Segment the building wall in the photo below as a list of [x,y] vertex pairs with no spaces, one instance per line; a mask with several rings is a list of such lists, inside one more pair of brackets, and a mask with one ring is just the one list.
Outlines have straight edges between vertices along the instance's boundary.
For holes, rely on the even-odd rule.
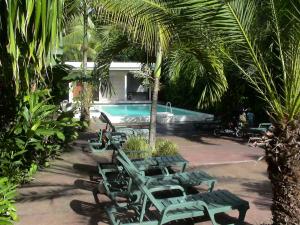
[[[139,81],[134,78],[129,72],[130,71],[138,70],[140,68],[128,68],[115,68],[114,69],[110,68],[110,80],[112,84],[114,92],[112,96],[107,95],[102,96],[100,92],[101,91],[97,92],[97,90],[93,90],[93,96],[94,94],[93,101],[95,103],[113,103],[117,102],[138,101],[149,101],[150,97],[150,91],[142,86]],[[69,92],[69,101],[73,103],[73,97],[76,98],[78,89],[74,82],[69,84],[70,91]],[[89,67],[88,69],[90,70],[93,69]],[[122,64],[127,65],[126,62]]]
[[126,101],[127,99],[125,91],[125,77],[128,72],[129,71],[110,71],[110,80],[112,84],[114,92],[115,92],[111,97],[107,96],[101,96],[101,92],[99,102],[105,102],[114,101],[112,102],[119,101]]
[[145,101],[149,100],[149,92],[147,87],[144,87],[138,79],[134,77],[134,75],[129,73],[128,75],[127,73],[127,92],[128,100],[139,101]]

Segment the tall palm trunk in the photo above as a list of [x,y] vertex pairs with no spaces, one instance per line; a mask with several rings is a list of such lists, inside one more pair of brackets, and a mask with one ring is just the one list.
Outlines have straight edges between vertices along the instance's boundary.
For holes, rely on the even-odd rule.
[[268,164],[268,171],[270,182],[271,180],[273,195],[273,202],[271,208],[273,216],[273,225],[300,225],[300,127],[298,121],[284,128],[280,126],[276,126],[273,137],[270,143],[266,148],[266,160]]
[[[83,61],[83,76],[86,77],[87,71],[87,58],[88,40],[88,36],[87,32],[88,20],[87,3],[86,0],[84,1],[83,2],[83,11],[84,9],[83,16],[83,43],[82,47]],[[81,120],[88,121],[89,119],[89,97],[90,93],[88,83],[87,83],[83,81],[83,83],[81,95]]]
[[156,136],[157,110],[158,95],[159,87],[159,82],[161,74],[161,68],[163,53],[161,46],[160,45],[157,54],[156,63],[154,73],[154,86],[153,90],[152,99],[150,121],[149,144],[153,150],[155,147]]

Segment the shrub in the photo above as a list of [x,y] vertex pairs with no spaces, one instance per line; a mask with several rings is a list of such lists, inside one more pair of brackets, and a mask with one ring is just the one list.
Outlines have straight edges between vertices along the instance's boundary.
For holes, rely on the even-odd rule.
[[14,199],[16,195],[16,186],[11,184],[8,180],[7,178],[0,178],[0,224],[10,225],[13,224],[12,222],[17,220],[16,207],[15,209],[14,203]]
[[131,138],[130,136],[125,144],[124,143],[123,149],[126,154],[127,154],[129,158],[146,158],[151,156],[151,149],[149,145],[147,140],[145,138],[138,136],[131,136]]
[[172,156],[178,154],[178,146],[174,143],[169,140],[163,139],[157,139],[155,145],[155,151],[153,152],[153,156]]
[[7,177],[12,181],[16,183],[23,183],[29,181],[39,166],[46,166],[50,160],[59,155],[69,142],[78,136],[76,128],[80,126],[79,122],[74,119],[72,113],[59,112],[58,107],[49,103],[50,100],[47,89],[42,91],[37,91],[25,96],[19,100],[20,102],[17,115],[15,121],[11,126],[8,131],[0,136],[0,177],[3,176]]

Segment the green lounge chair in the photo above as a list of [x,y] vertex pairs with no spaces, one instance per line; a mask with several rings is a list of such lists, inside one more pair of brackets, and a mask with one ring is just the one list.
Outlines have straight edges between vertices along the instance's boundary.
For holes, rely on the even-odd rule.
[[[142,173],[145,175],[147,171],[155,170],[157,169],[161,171],[161,173],[166,175],[170,174],[170,167],[175,166],[179,167],[180,168],[180,172],[184,172],[187,166],[188,162],[180,155],[179,154],[175,156],[152,157],[150,157],[146,159],[133,159],[132,162],[137,169]],[[99,161],[98,166],[98,171],[101,176],[105,175],[107,173],[118,172],[118,165],[114,162],[104,163],[100,163]],[[124,151],[120,149],[115,149],[113,155],[113,159],[117,155],[122,154],[126,155]]]
[[[246,213],[249,208],[249,203],[246,201],[239,198],[233,194],[225,190],[221,190],[210,192],[200,193],[193,195],[186,195],[182,187],[177,185],[167,185],[158,187],[150,188],[146,185],[147,181],[145,177],[134,167],[130,160],[117,155],[117,158],[131,178],[135,185],[138,187],[142,194],[139,202],[119,207],[115,205],[106,208],[106,211],[109,217],[111,224],[116,225],[161,225],[169,222],[174,221],[196,217],[208,216],[212,223],[214,225],[218,224],[215,219],[215,214],[220,213],[224,213],[233,210],[239,210],[239,216],[237,224],[243,224]],[[176,197],[156,199],[153,194],[157,192],[165,191],[168,190],[182,190],[182,196]],[[118,216],[123,211],[127,212],[132,209],[135,213],[132,217]],[[153,214],[153,205],[155,207],[155,211]]]
[[[167,180],[174,179],[178,180],[181,185],[187,187],[195,186],[199,185],[203,183],[207,184],[209,188],[209,192],[213,190],[216,179],[210,176],[205,172],[200,170],[191,172],[184,172],[186,168],[188,161],[184,159],[181,155],[174,156],[154,157],[148,158],[150,159],[150,166],[145,165],[149,160],[145,160],[143,165],[142,160],[135,161],[128,158],[124,151],[120,149],[117,156],[121,157],[131,164],[134,168],[134,169],[143,175],[145,175],[145,170],[150,169],[156,166],[162,169],[163,174],[154,176],[148,177],[148,183],[157,182],[157,180]],[[182,166],[180,172],[176,173],[170,174],[167,168],[176,165]],[[153,160],[154,162],[156,164],[153,164]]]
[[[99,184],[99,188],[103,185],[106,194],[111,200],[116,201],[116,197],[120,196],[129,198],[134,196],[137,200],[140,195],[140,191],[132,190],[131,186],[132,184],[130,177],[126,176],[122,167],[118,166],[113,167],[106,164],[102,164],[99,169],[99,173],[100,173],[103,179]],[[147,176],[147,186],[151,187],[163,185],[180,185],[186,189],[190,187],[198,186],[204,184],[208,185],[208,191],[212,191],[217,180],[203,171],[199,171],[185,172],[174,173],[174,174]],[[120,154],[124,159],[125,157],[129,160],[124,152],[120,150]],[[95,196],[96,201],[99,202],[97,197]],[[131,165],[135,167],[134,163]]]
[[247,132],[250,134],[255,135],[261,135],[265,133],[272,125],[271,123],[260,123],[258,127],[249,128]]
[[106,130],[108,131],[115,132],[119,132],[124,133],[128,136],[133,136],[131,135],[138,136],[136,135],[142,136],[146,138],[148,138],[149,134],[149,129],[143,128],[138,129],[136,128],[132,128],[124,126],[114,126],[110,120],[104,112],[101,112],[100,119],[101,120],[106,123]]
[[107,132],[109,131],[103,132],[103,130],[100,130],[98,133],[98,138],[88,140],[88,144],[91,151],[94,152],[100,152],[109,149],[118,148],[122,146],[122,144],[126,142],[127,138],[125,133],[117,132]]

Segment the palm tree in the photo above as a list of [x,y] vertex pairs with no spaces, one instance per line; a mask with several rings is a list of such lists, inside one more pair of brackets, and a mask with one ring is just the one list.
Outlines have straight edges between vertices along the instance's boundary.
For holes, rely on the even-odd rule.
[[[52,62],[59,44],[59,36],[61,25],[63,2],[62,0],[53,0],[33,1],[35,0],[21,1],[7,0],[0,3],[1,12],[0,19],[0,30],[1,34],[0,45],[1,55],[0,53],[1,82],[5,87],[5,94],[10,97],[2,103],[5,109],[15,108],[14,101],[16,96],[19,96],[34,89],[37,84],[44,82],[43,70]],[[8,115],[13,117],[13,112]]]
[[227,91],[228,87],[227,79],[225,75],[224,64],[221,57],[219,55],[215,50],[209,48],[209,46],[204,46],[203,43],[194,43],[190,40],[186,43],[182,43],[184,39],[183,35],[180,35],[181,39],[181,43],[176,44],[172,46],[167,57],[167,66],[166,71],[171,83],[175,83],[179,81],[183,81],[189,86],[189,90],[184,90],[184,92],[195,95],[196,102],[195,107],[203,109],[211,106],[220,101],[225,92]]
[[[98,10],[98,14],[101,13],[109,20],[117,21],[117,23],[127,31],[133,41],[139,41],[149,52],[156,51],[156,62],[154,72],[154,83],[152,99],[150,122],[150,128],[149,143],[154,148],[156,132],[156,121],[157,105],[159,85],[159,78],[160,80],[163,57],[169,46],[173,29],[172,19],[171,18],[176,16],[176,12],[167,1],[146,1],[142,0],[134,1],[135,0],[130,1],[104,0],[95,0],[95,6]],[[173,5],[174,7],[176,5],[174,0]],[[160,19],[155,19],[156,17]]]
[[[62,0],[46,1],[37,2],[33,0],[30,0],[25,3],[16,1],[9,0],[1,3],[4,11],[1,15],[1,28],[5,36],[4,40],[1,44],[7,46],[7,53],[10,54],[12,73],[7,76],[13,76],[16,95],[19,94],[22,89],[26,90],[30,90],[30,82],[35,79],[43,79],[41,72],[45,65],[50,62],[58,46],[61,19],[63,2]],[[7,63],[7,59],[2,58],[0,62]],[[5,47],[3,45],[1,49],[5,51]],[[34,73],[30,72],[31,67],[34,71]]]
[[[163,0],[156,1],[134,0],[130,1],[104,0],[97,0],[95,4],[96,11],[109,22],[115,22],[121,26],[129,36],[132,41],[140,43],[150,54],[156,51],[156,60],[154,72],[154,79],[152,100],[150,122],[150,129],[149,142],[152,147],[154,147],[156,134],[156,119],[158,95],[160,80],[162,69],[163,58],[168,59],[173,59],[173,57],[168,57],[170,46],[179,41],[180,35],[179,28],[184,26],[185,22],[193,19],[188,17],[189,14],[185,14],[185,10],[194,5],[193,3],[176,0],[169,1]],[[216,57],[211,57],[210,59],[204,60],[206,65],[215,63],[216,67],[210,65],[210,70],[215,74],[221,72],[219,77],[222,77],[223,85],[215,85],[214,88],[218,88],[218,94],[214,94],[213,88],[205,87],[207,88],[203,93],[210,93],[213,97],[207,102],[214,102],[220,99],[217,95],[224,92],[227,87],[226,79],[224,79],[222,67]],[[194,56],[194,62],[199,60],[202,56],[202,55],[194,49],[185,47],[186,53],[189,48],[189,53]],[[177,74],[184,69],[183,67],[170,63],[168,67],[172,70],[172,74]]]
[[88,23],[90,15],[89,11],[91,10],[90,5],[90,0],[66,0],[65,8],[65,19],[68,23],[73,20],[79,16],[82,16],[83,24],[83,30],[81,50],[82,54],[82,77],[81,82],[83,83],[82,90],[80,94],[81,110],[81,114],[80,119],[83,121],[88,121],[90,117],[89,108],[90,108],[90,104],[92,100],[92,88],[89,83],[84,81],[87,76],[87,69],[88,49],[89,51],[88,42]]
[[[78,61],[82,59],[82,49],[83,31],[84,29],[82,16],[76,16],[70,21],[66,22],[64,26],[63,45],[63,61]],[[97,36],[95,26],[91,19],[92,18],[88,18],[88,27],[87,31],[88,39],[87,54],[88,60],[94,60],[96,57],[98,51],[100,51],[102,44]]]
[[[210,36],[206,36],[206,41],[219,50],[228,59],[239,68],[246,79],[265,101],[267,110],[275,129],[267,134],[268,142],[265,146],[266,158],[268,165],[268,172],[272,187],[273,195],[272,212],[274,225],[293,225],[300,224],[300,128],[299,124],[300,114],[300,18],[300,0],[270,0],[266,1],[242,0],[220,1],[198,0],[199,9],[195,16],[201,18],[201,12],[206,11],[207,23],[193,26],[207,26],[211,29]],[[245,55],[242,57],[236,58],[236,53]],[[219,41],[210,41],[212,36]]]

